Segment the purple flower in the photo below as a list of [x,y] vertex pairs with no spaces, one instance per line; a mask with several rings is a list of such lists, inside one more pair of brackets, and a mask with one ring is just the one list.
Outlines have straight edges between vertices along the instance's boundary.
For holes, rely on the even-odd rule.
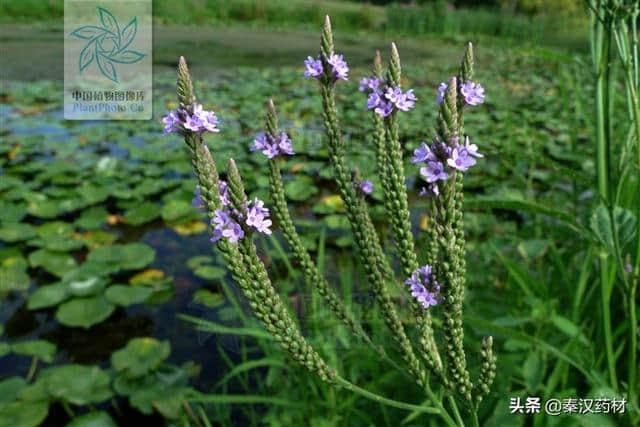
[[463,172],[467,170],[472,166],[475,165],[476,161],[465,148],[466,147],[458,145],[452,150],[451,155],[447,160],[448,166]]
[[478,105],[483,103],[485,99],[484,88],[479,84],[469,81],[468,81],[461,85],[460,91],[464,98],[467,104],[473,106]]
[[399,110],[404,111],[408,111],[414,107],[417,99],[414,94],[412,89],[411,89],[401,95],[400,95],[395,103],[395,105]]
[[380,101],[378,105],[374,110],[374,112],[384,118],[384,117],[388,117],[393,111],[393,103],[389,102]]
[[425,309],[437,305],[440,299],[440,285],[436,280],[431,266],[427,265],[420,267],[413,272],[410,278],[405,281],[405,284],[410,287],[411,294]]
[[162,120],[165,125],[163,131],[165,134],[168,133],[176,132],[179,130],[180,120],[176,110],[171,110]]
[[442,81],[438,87],[438,94],[436,98],[437,103],[440,104],[443,102],[446,91],[448,87],[449,86],[445,83],[443,82]]
[[285,132],[281,132],[279,135],[279,139],[277,145],[278,149],[281,154],[293,155],[295,154],[293,150],[292,143],[291,139],[289,137]]
[[271,135],[264,132],[257,135],[251,147],[251,151],[260,151],[270,159],[272,159],[279,155],[293,155],[295,154],[293,150],[292,143],[289,137],[285,132],[281,132],[278,136],[276,141]]
[[380,85],[380,79],[379,79],[375,77],[369,77],[371,78],[364,77],[366,78],[361,79],[359,86],[359,91],[363,92],[368,91],[377,91]]
[[169,133],[173,132],[182,133],[186,130],[198,133],[211,132],[216,133],[220,131],[217,127],[219,122],[217,117],[213,111],[208,111],[203,109],[201,104],[194,104],[192,115],[183,109],[174,110],[170,112],[163,118],[164,128],[164,133]]
[[272,231],[268,228],[272,225],[272,221],[269,218],[269,210],[264,207],[264,202],[256,198],[250,205],[247,214],[246,224],[259,232],[270,235]]
[[373,91],[369,96],[367,100],[367,108],[370,109],[374,109],[384,102],[379,92]]
[[388,87],[385,93],[385,96],[390,102],[395,104],[398,100],[403,94],[402,90],[398,87],[394,88]]
[[221,209],[217,209],[214,213],[214,216],[211,221],[214,228],[211,240],[214,243],[218,241],[222,238],[226,238],[230,243],[236,243],[244,237],[244,232],[238,223],[233,220],[229,214],[229,213]]
[[346,62],[343,58],[343,54],[338,54],[332,53],[327,61],[332,67],[332,75],[334,81],[339,80],[348,80],[348,76],[349,68]]
[[315,59],[309,55],[304,62],[305,68],[304,76],[310,78],[317,78],[321,76],[324,72],[323,68],[322,63],[319,59]]
[[414,164],[422,162],[435,161],[439,160],[434,153],[427,144],[423,142],[418,148],[414,150],[414,154],[412,159],[412,163]]
[[372,194],[373,190],[373,183],[369,180],[365,180],[358,183],[358,187],[360,191],[362,191],[363,194],[368,195]]
[[200,186],[196,186],[194,192],[194,197],[192,200],[192,206],[196,208],[200,208],[204,206],[203,200],[201,196],[201,191]]
[[481,158],[484,157],[483,155],[478,152],[478,148],[476,144],[471,144],[468,136],[466,137],[465,138],[465,143],[464,148],[467,152],[470,155],[477,158]]
[[224,206],[229,206],[230,204],[228,185],[226,181],[222,180],[220,180],[218,185],[219,189],[219,193],[221,204]]
[[419,192],[419,196],[424,196],[428,195],[433,196],[437,196],[440,194],[438,185],[434,182],[435,183],[428,184],[427,187],[422,187],[421,191]]
[[261,151],[267,148],[268,144],[267,137],[266,133],[262,132],[255,137],[253,144],[250,149],[252,152],[255,151]]
[[426,167],[420,168],[420,173],[425,179],[429,183],[433,183],[439,180],[447,180],[449,175],[447,173],[444,169],[443,163],[439,161],[428,161]]

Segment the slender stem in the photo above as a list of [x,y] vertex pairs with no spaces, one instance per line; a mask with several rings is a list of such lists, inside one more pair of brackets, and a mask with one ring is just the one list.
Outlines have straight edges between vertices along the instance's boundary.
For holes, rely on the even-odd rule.
[[629,297],[629,332],[630,336],[629,349],[628,382],[628,401],[632,411],[637,404],[635,395],[637,391],[637,385],[636,387],[637,377],[637,333],[638,326],[636,314],[636,305],[635,300],[638,281],[636,278],[631,285]]
[[39,357],[35,356],[32,359],[32,361],[26,378],[27,382],[30,382],[33,378],[35,374],[37,368],[38,362],[38,358]]
[[62,407],[69,417],[74,418],[75,414],[74,412],[66,400],[61,400],[60,402]]
[[[389,399],[364,389],[339,376],[335,376],[334,381],[346,389],[376,402],[389,406],[410,411],[415,411],[433,414],[441,414],[441,410],[435,407],[421,406]],[[455,426],[454,422],[453,426]]]
[[472,426],[475,427],[479,427],[479,422],[476,411],[471,411],[472,418],[471,416],[472,422]]
[[[609,290],[609,263],[607,262],[608,254],[602,253],[600,256],[601,259],[600,268],[601,302],[606,354],[607,358],[607,363],[611,385],[615,391],[618,388],[615,360],[615,356],[613,346],[611,322],[610,299],[611,293]],[[615,275],[613,279],[615,281]]]
[[458,408],[455,399],[452,395],[448,395],[447,398],[452,408],[453,413],[456,420],[459,426],[464,426],[464,423],[462,419]]

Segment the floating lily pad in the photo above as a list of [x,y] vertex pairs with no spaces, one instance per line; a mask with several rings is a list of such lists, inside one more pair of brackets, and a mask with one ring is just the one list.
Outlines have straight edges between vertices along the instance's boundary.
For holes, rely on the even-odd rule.
[[68,286],[64,283],[57,283],[50,285],[45,285],[40,287],[29,296],[27,308],[30,310],[35,310],[56,305],[65,300],[69,295]]
[[127,306],[144,302],[153,294],[153,290],[147,287],[127,285],[112,285],[105,291],[105,297],[111,302],[118,305]]
[[64,325],[71,327],[79,327],[88,328],[103,321],[111,315],[115,308],[113,304],[100,295],[94,297],[73,299],[60,305],[57,310],[56,315],[56,319]]
[[159,341],[153,338],[148,337],[131,339],[125,347],[113,353],[111,357],[111,364],[116,371],[121,372],[125,375],[131,377],[140,377],[157,368],[170,355],[170,343],[167,341]]
[[318,192],[318,190],[315,186],[312,179],[309,177],[304,175],[302,176],[296,176],[295,180],[286,183],[284,188],[286,196],[291,200],[296,201],[305,201]]
[[23,219],[27,212],[26,209],[26,205],[21,203],[10,203],[0,202],[0,221],[7,223],[17,223]]
[[100,206],[95,206],[97,207],[92,207],[84,211],[79,218],[75,221],[75,225],[83,229],[87,230],[100,228],[101,226],[105,224],[108,216],[108,211],[104,207]]
[[67,273],[62,277],[63,281],[68,282],[79,280],[83,280],[94,277],[105,277],[120,270],[119,266],[114,264],[106,263],[95,260],[87,260],[77,268]]
[[125,220],[128,224],[133,225],[141,225],[150,222],[154,220],[160,216],[160,211],[158,205],[150,202],[144,202],[142,203],[137,203],[134,207],[130,209],[124,214]]
[[83,242],[75,238],[73,225],[60,221],[53,221],[39,226],[37,232],[40,238],[40,239],[33,241],[36,245],[55,251],[68,251],[78,249],[83,246]]
[[30,279],[26,272],[27,266],[26,260],[21,256],[12,256],[4,259],[0,264],[0,294],[11,291],[23,291],[29,288],[30,283]]
[[14,400],[20,390],[24,388],[27,384],[25,380],[21,377],[11,377],[0,382],[0,405],[6,402],[10,402]]
[[29,262],[32,267],[41,267],[45,270],[54,275],[60,277],[77,267],[77,264],[71,255],[64,253],[50,251],[46,249],[40,249],[33,252],[29,255]]
[[165,278],[165,274],[162,270],[154,269],[148,269],[136,274],[129,279],[129,283],[135,285],[143,285],[152,286],[160,282]]
[[16,343],[12,345],[13,352],[17,354],[37,357],[48,363],[52,362],[57,350],[56,345],[45,340],[34,340],[30,341],[25,341]]
[[23,427],[35,427],[40,426],[42,422],[48,415],[49,401],[43,401],[27,402],[21,401],[17,401],[0,405],[0,426]]
[[223,304],[225,300],[223,296],[218,293],[214,293],[208,290],[204,289],[200,289],[194,293],[193,300],[194,302],[205,306],[211,308],[217,307]]
[[92,231],[88,231],[83,233],[77,234],[77,238],[83,241],[87,247],[91,250],[101,246],[109,245],[116,241],[117,237],[115,234],[106,232],[101,230],[94,230]]
[[161,215],[164,221],[169,222],[175,222],[179,220],[188,219],[192,219],[195,215],[195,210],[189,202],[181,200],[171,200],[162,207]]
[[90,252],[87,259],[89,261],[94,261],[109,264],[120,267],[118,269],[139,269],[144,267],[151,263],[155,258],[155,250],[146,244],[140,243],[131,243],[127,244],[116,244],[109,246],[100,247]]
[[66,427],[118,427],[114,421],[108,413],[104,412],[91,412],[81,416],[75,417],[71,422],[66,425]]
[[32,226],[28,224],[20,223],[10,223],[4,225],[0,230],[0,240],[7,242],[17,242],[27,240],[37,235],[36,229]]
[[180,235],[185,236],[201,233],[207,231],[207,224],[199,220],[193,220],[188,222],[184,223],[177,224],[172,227],[173,230]]
[[214,262],[214,257],[212,256],[208,256],[205,255],[201,256],[196,256],[192,257],[187,261],[187,265],[190,269],[194,270],[199,267],[208,264],[213,264]]
[[194,274],[204,279],[209,280],[220,279],[224,277],[226,273],[225,269],[218,267],[209,265],[205,265],[195,269]]
[[111,398],[112,394],[110,387],[110,379],[109,375],[96,366],[86,366],[73,364],[71,365],[66,365],[55,368],[48,377],[46,383],[46,389],[53,397],[64,400],[75,405],[84,405],[92,403],[98,403]]
[[65,281],[68,290],[70,294],[74,296],[81,297],[99,294],[104,289],[108,282],[107,278],[95,276],[84,279],[79,279],[71,281]]

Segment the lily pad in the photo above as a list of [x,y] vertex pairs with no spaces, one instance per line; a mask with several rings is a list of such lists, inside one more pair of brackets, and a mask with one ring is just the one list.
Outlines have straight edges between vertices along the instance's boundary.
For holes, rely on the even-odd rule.
[[3,226],[0,230],[0,240],[11,243],[16,242],[27,240],[37,235],[36,229],[32,226],[28,224],[20,223],[11,223]]
[[103,371],[97,366],[86,366],[75,364],[56,367],[48,377],[46,383],[46,389],[53,397],[64,400],[75,405],[83,405],[102,402],[112,397],[112,392],[110,388],[110,378],[108,374]]
[[37,357],[48,363],[52,362],[57,350],[56,345],[45,340],[34,340],[30,341],[25,341],[12,344],[12,351],[17,354]]
[[140,377],[156,369],[170,355],[170,343],[167,341],[159,341],[153,338],[148,337],[131,339],[125,347],[113,353],[111,357],[111,363],[114,369],[130,377]]
[[17,223],[23,219],[26,214],[26,205],[17,203],[10,203],[0,202],[0,221],[7,223]]
[[75,221],[75,225],[83,229],[88,230],[100,228],[101,226],[105,224],[108,216],[108,211],[104,207],[100,206],[95,206],[97,207],[92,207],[84,211],[79,218]]
[[108,413],[104,412],[91,412],[81,416],[75,417],[71,422],[66,425],[66,427],[118,427],[114,421]]
[[8,343],[4,342],[0,342],[0,357],[2,357],[10,353],[11,351],[11,347]]
[[181,200],[172,200],[165,204],[162,208],[161,214],[164,221],[169,222],[175,222],[182,219],[190,219],[194,217],[196,212],[191,203]]
[[45,270],[54,275],[60,277],[77,267],[75,260],[71,255],[64,253],[50,251],[46,249],[40,249],[33,252],[29,255],[29,262],[32,267],[41,267]]
[[147,287],[127,285],[113,285],[106,289],[105,295],[106,299],[117,305],[127,306],[144,302],[153,294],[153,290]]
[[205,265],[195,269],[194,274],[202,278],[207,280],[220,279],[224,277],[226,273],[225,269],[218,267],[209,265]]
[[87,259],[88,261],[92,261],[109,264],[116,266],[120,269],[139,269],[144,267],[151,263],[155,258],[155,250],[146,244],[140,243],[131,243],[127,244],[116,244],[109,246],[100,247],[90,252]]
[[131,225],[141,225],[150,222],[154,220],[160,216],[160,212],[159,208],[156,204],[149,202],[143,202],[136,205],[125,213],[124,217],[126,222]]
[[106,232],[101,230],[92,230],[77,235],[78,239],[83,241],[87,247],[91,250],[101,246],[109,245],[116,241],[117,237],[115,234]]
[[210,308],[214,308],[224,304],[224,298],[221,294],[212,292],[208,290],[204,289],[200,289],[194,293],[193,300],[194,302],[205,306]]
[[84,245],[82,241],[75,238],[73,225],[60,221],[54,221],[39,226],[37,232],[40,238],[40,239],[33,241],[36,245],[55,251],[68,251],[78,249]]
[[135,275],[129,279],[129,283],[135,285],[153,285],[161,280],[165,277],[165,273],[163,271],[156,269],[147,269]]
[[73,299],[60,305],[57,310],[56,315],[56,319],[64,325],[71,327],[79,327],[88,328],[103,321],[111,315],[115,308],[113,304],[100,295],[94,297]]
[[3,403],[13,401],[17,395],[19,391],[27,385],[26,381],[21,377],[11,377],[0,382],[0,405]]
[[30,285],[30,279],[26,272],[27,266],[26,260],[21,256],[12,256],[4,259],[0,264],[0,294],[11,291],[25,291]]
[[40,287],[29,296],[27,308],[30,310],[35,310],[56,305],[65,300],[69,295],[68,286],[64,283],[57,283],[50,285],[45,285]]
[[68,290],[70,294],[74,296],[81,297],[99,294],[104,289],[109,280],[103,277],[94,276],[84,279],[78,279],[70,281],[65,281]]
[[204,232],[207,230],[207,224],[199,220],[193,220],[188,222],[174,225],[172,228],[176,233],[182,236],[187,236]]
[[295,180],[286,183],[284,188],[286,196],[291,200],[296,201],[305,201],[318,192],[318,190],[315,186],[312,179],[309,177],[304,175],[302,176],[296,176]]
[[214,257],[210,256],[202,255],[204,256],[196,256],[192,257],[187,260],[187,265],[190,269],[194,270],[202,265],[211,264],[214,262]]
[[43,401],[27,402],[21,401],[15,401],[0,406],[0,426],[23,427],[38,427],[48,415],[49,401]]

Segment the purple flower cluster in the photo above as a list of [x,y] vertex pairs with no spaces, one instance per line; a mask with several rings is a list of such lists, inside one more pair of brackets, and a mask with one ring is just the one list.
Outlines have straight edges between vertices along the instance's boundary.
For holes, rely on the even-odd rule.
[[[228,191],[228,185],[226,181],[220,179],[219,184],[219,193],[221,202],[223,206],[228,206],[230,203]],[[205,207],[203,202],[202,195],[200,186],[196,186],[194,192],[194,197],[192,200],[192,206],[199,209]]]
[[[478,83],[468,81],[460,85],[459,90],[465,100],[466,104],[474,106],[484,103],[485,99],[485,91],[483,87]],[[438,94],[436,99],[438,104],[442,103],[444,99],[445,93],[448,87],[447,83],[440,83],[438,90]]]
[[271,160],[278,155],[294,155],[291,139],[289,137],[285,132],[282,132],[275,138],[264,132],[257,135],[251,147],[251,151],[260,151]]
[[420,168],[420,174],[428,184],[428,187],[421,190],[420,195],[430,194],[436,196],[440,193],[437,185],[437,181],[446,181],[450,175],[448,168],[462,172],[466,171],[471,167],[476,164],[476,159],[484,156],[478,152],[477,144],[471,144],[469,138],[466,136],[464,145],[458,143],[457,137],[452,147],[440,141],[434,141],[430,146],[423,142],[414,152],[412,160],[412,164],[423,163],[426,165]]
[[247,211],[246,218],[240,213],[232,209],[228,209],[229,203],[226,182],[223,190],[221,185],[221,201],[225,207],[214,212],[214,216],[211,221],[213,228],[213,234],[211,240],[214,243],[225,237],[231,243],[236,243],[245,236],[245,231],[240,224],[242,222],[251,230],[269,235],[272,233],[270,229],[272,222],[269,218],[269,210],[264,207],[264,202],[257,198],[250,202]]
[[[333,82],[340,80],[348,80],[349,67],[341,54],[332,53],[327,60],[327,62],[331,68],[331,77]],[[315,58],[308,56],[304,63],[305,67],[304,76],[308,78],[321,78],[324,74],[324,70],[322,62],[320,58]]]
[[411,291],[411,294],[425,309],[437,305],[441,299],[440,292],[440,285],[436,280],[431,265],[424,265],[424,266],[417,268],[412,274],[410,278],[405,281],[405,284],[409,286]]
[[373,189],[374,189],[373,183],[369,180],[365,180],[361,181],[357,181],[356,183],[356,187],[358,191],[365,195],[369,195],[373,193]]
[[170,111],[162,120],[164,124],[164,133],[176,133],[183,134],[188,131],[198,133],[211,132],[215,133],[219,132],[218,126],[219,120],[213,111],[208,111],[203,109],[201,104],[194,104],[192,115],[185,108],[180,108]]
[[400,87],[389,87],[384,84],[383,80],[375,77],[365,77],[360,81],[359,90],[368,93],[367,105],[367,109],[373,110],[374,112],[382,117],[387,117],[395,110],[408,111],[414,107],[417,99],[412,89],[403,92]]

